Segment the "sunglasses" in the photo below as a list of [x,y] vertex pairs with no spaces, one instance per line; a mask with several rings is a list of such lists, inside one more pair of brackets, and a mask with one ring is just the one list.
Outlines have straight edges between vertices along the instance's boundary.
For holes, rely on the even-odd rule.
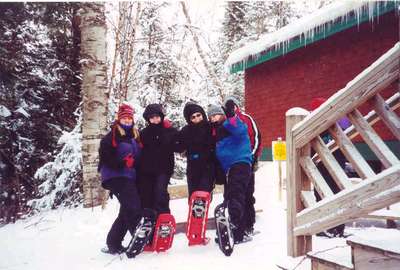
[[197,114],[193,114],[190,119],[193,120],[197,118],[202,117],[202,114],[200,113],[195,113]]

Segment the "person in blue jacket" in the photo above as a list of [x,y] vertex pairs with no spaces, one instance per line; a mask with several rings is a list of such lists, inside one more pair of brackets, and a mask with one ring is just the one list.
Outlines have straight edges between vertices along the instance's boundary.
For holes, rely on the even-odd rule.
[[139,133],[134,127],[134,123],[133,116],[134,112],[133,108],[126,104],[124,104],[119,107],[117,120],[113,124],[110,131],[101,141],[99,151],[99,164],[98,168],[101,174],[102,183],[102,187],[110,191],[110,197],[116,196],[120,204],[119,214],[112,225],[108,233],[106,241],[107,247],[101,250],[106,253],[119,254],[125,251],[122,242],[128,230],[133,236],[137,225],[142,215],[141,205],[136,182],[136,172],[135,165],[140,153],[140,147],[138,143],[139,137]]
[[253,157],[248,133],[246,124],[235,114],[235,104],[231,101],[227,101],[224,108],[226,116],[219,114],[213,114],[210,118],[213,128],[212,132],[215,136],[216,146],[216,156],[226,176],[226,181],[224,195],[224,202],[228,208],[235,244],[251,240],[250,236],[245,235],[244,231],[245,227],[245,220],[243,217],[246,211],[245,207],[246,191],[249,187],[252,168]]

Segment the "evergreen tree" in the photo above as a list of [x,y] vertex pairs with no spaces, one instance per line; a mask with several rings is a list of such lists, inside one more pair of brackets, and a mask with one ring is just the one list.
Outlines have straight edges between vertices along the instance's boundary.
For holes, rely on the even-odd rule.
[[0,217],[5,221],[9,221],[28,211],[27,202],[38,193],[38,184],[34,176],[37,169],[52,158],[52,153],[57,147],[57,141],[63,129],[71,130],[74,125],[74,117],[72,113],[79,103],[79,88],[69,87],[70,82],[80,83],[75,78],[76,74],[64,55],[56,50],[60,45],[61,41],[57,39],[58,44],[53,43],[50,28],[43,19],[46,18],[46,4],[40,3],[0,3],[0,10],[0,74],[0,102],[11,113],[7,116],[0,116],[1,125],[0,142],[2,156],[14,169],[13,174],[5,176],[1,171],[0,185],[4,192],[0,196],[0,204],[6,204],[13,198],[13,209]]

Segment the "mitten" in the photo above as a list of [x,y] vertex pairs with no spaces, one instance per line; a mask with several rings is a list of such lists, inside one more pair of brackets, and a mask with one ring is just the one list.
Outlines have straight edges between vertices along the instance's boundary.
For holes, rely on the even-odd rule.
[[133,154],[128,154],[128,155],[124,157],[125,166],[128,168],[133,168],[135,160],[132,155]]

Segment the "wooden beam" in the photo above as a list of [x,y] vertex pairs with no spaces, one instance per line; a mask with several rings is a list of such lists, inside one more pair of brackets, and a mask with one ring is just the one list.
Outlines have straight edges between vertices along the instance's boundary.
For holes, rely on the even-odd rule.
[[[390,108],[394,111],[400,107],[400,93],[396,92],[395,94],[386,100],[386,102]],[[367,122],[372,126],[381,120],[379,116],[374,110],[373,110],[364,117]],[[344,132],[350,140],[359,135],[358,131],[355,129],[353,125],[352,125],[344,131]],[[339,148],[335,141],[330,141],[327,145],[331,152],[335,151]],[[312,159],[312,160],[317,163],[321,161],[320,160],[316,154]]]
[[315,199],[314,192],[312,191],[302,191],[301,194],[301,199],[306,208],[313,206],[316,202],[316,197]]
[[399,160],[397,158],[384,142],[372,128],[368,123],[363,117],[361,113],[357,109],[348,114],[350,120],[368,145],[382,163],[385,168],[388,168],[394,165],[399,163]]
[[294,235],[310,235],[338,225],[348,221],[353,220],[366,215],[371,212],[395,203],[400,202],[400,165],[396,165],[369,179],[364,180],[363,182],[357,185],[352,189],[342,191],[327,199],[316,203],[314,207],[306,209],[301,212],[297,215],[297,225],[294,230]]
[[304,156],[300,158],[300,164],[306,174],[314,185],[319,195],[323,198],[334,195],[332,191],[321,174],[318,169],[309,156]]
[[352,185],[350,181],[342,168],[333,155],[327,147],[321,138],[318,135],[318,137],[313,140],[312,140],[311,144],[313,148],[318,154],[323,162],[324,165],[327,169],[329,173],[341,189],[350,188]]
[[368,178],[374,176],[375,174],[374,172],[360,153],[353,144],[350,139],[346,136],[344,132],[337,122],[329,130],[334,139],[339,146],[342,152],[346,158],[353,166],[357,173],[363,178]]
[[399,70],[400,44],[398,42],[395,46],[382,56],[353,80],[326,101],[324,105],[315,110],[312,114],[303,121],[295,126],[293,131],[294,143],[297,148],[301,147],[330,127],[338,120],[354,109],[358,107],[387,86],[399,79]]
[[301,200],[301,191],[307,188],[303,182],[308,181],[307,177],[301,169],[299,162],[301,156],[310,156],[309,147],[306,149],[297,149],[293,143],[292,128],[309,114],[309,112],[300,108],[293,108],[286,112],[286,136],[287,158],[287,197],[287,252],[288,256],[297,257],[305,254],[311,250],[311,236],[294,236],[293,229],[296,223],[296,214],[305,208]]
[[370,213],[363,218],[366,218],[377,219],[396,220],[400,220],[400,211],[384,209],[381,209]]
[[384,99],[378,94],[374,96],[374,97],[371,101],[373,104],[376,112],[397,139],[400,140],[400,120],[396,113],[390,109],[390,107],[386,104]]

